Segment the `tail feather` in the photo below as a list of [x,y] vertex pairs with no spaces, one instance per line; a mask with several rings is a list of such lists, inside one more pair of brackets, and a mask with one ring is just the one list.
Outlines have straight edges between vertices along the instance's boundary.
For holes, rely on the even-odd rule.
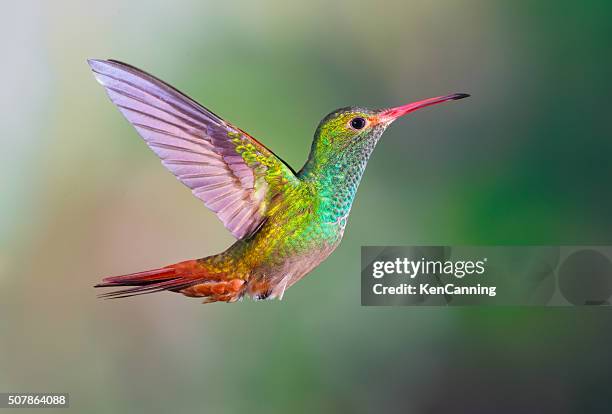
[[197,284],[205,282],[208,275],[204,268],[194,260],[190,260],[161,268],[119,276],[113,276],[104,278],[102,282],[93,287],[129,287],[98,295],[103,298],[120,298],[133,296],[157,292],[165,290],[178,291],[184,288]]
[[105,293],[98,295],[99,298],[114,299],[123,298],[145,294],[158,292],[166,290],[179,290],[185,287],[191,286],[194,282],[187,282],[181,281],[181,278],[174,278],[166,281],[138,286]]
[[102,283],[95,285],[95,287],[109,287],[126,285],[134,283],[139,284],[155,283],[161,280],[166,280],[174,277],[176,271],[171,267],[157,269],[124,275],[108,277],[104,278]]
[[239,299],[242,295],[243,280],[227,278],[227,275],[218,273],[210,274],[204,265],[195,260],[190,260],[161,268],[119,276],[113,276],[104,278],[101,283],[93,286],[97,288],[102,287],[127,287],[125,288],[101,294],[97,297],[108,299],[116,299],[164,291],[180,292],[188,296],[205,297],[205,303],[220,301],[234,301]]

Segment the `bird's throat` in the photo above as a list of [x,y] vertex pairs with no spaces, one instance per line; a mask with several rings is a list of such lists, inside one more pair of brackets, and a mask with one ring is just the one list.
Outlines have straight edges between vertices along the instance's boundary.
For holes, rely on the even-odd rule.
[[305,167],[300,173],[300,178],[311,183],[315,187],[319,197],[319,213],[324,222],[338,222],[347,218],[353,203],[359,185],[366,168],[369,157],[375,144],[364,146],[328,158],[309,160]]

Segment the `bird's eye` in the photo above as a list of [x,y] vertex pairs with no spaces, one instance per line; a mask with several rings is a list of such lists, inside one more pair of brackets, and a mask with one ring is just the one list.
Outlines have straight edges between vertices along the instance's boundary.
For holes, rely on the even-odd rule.
[[364,128],[366,124],[366,120],[364,118],[360,117],[355,117],[357,118],[353,118],[350,122],[351,127],[357,130],[363,129]]

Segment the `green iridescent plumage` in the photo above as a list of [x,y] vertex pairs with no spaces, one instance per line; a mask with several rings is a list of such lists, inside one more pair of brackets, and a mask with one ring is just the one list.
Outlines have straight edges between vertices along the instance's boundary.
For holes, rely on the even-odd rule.
[[111,297],[169,290],[180,292],[186,295],[204,297],[206,302],[238,300],[247,294],[255,298],[282,298],[284,291],[328,257],[338,245],[343,235],[355,195],[370,156],[382,134],[389,124],[402,115],[429,105],[465,97],[461,94],[438,97],[395,108],[380,110],[350,107],[337,110],[323,119],[316,131],[309,157],[303,168],[297,173],[261,143],[163,82],[131,66],[119,62],[92,60],[90,64],[99,82],[105,86],[110,97],[168,169],[214,212],[238,240],[223,253],[131,275],[105,278],[101,286],[133,286],[106,295]]

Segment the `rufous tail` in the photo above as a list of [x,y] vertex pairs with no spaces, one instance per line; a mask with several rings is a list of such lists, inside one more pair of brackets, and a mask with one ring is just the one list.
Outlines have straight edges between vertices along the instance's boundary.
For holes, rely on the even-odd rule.
[[96,288],[103,287],[116,288],[121,287],[125,288],[101,294],[100,298],[121,298],[164,291],[178,292],[190,297],[205,297],[205,303],[220,301],[232,302],[241,298],[244,291],[244,280],[237,278],[228,278],[226,274],[214,273],[209,272],[204,264],[197,260],[190,260],[170,265],[162,268],[119,276],[106,277],[100,284],[95,285]]

